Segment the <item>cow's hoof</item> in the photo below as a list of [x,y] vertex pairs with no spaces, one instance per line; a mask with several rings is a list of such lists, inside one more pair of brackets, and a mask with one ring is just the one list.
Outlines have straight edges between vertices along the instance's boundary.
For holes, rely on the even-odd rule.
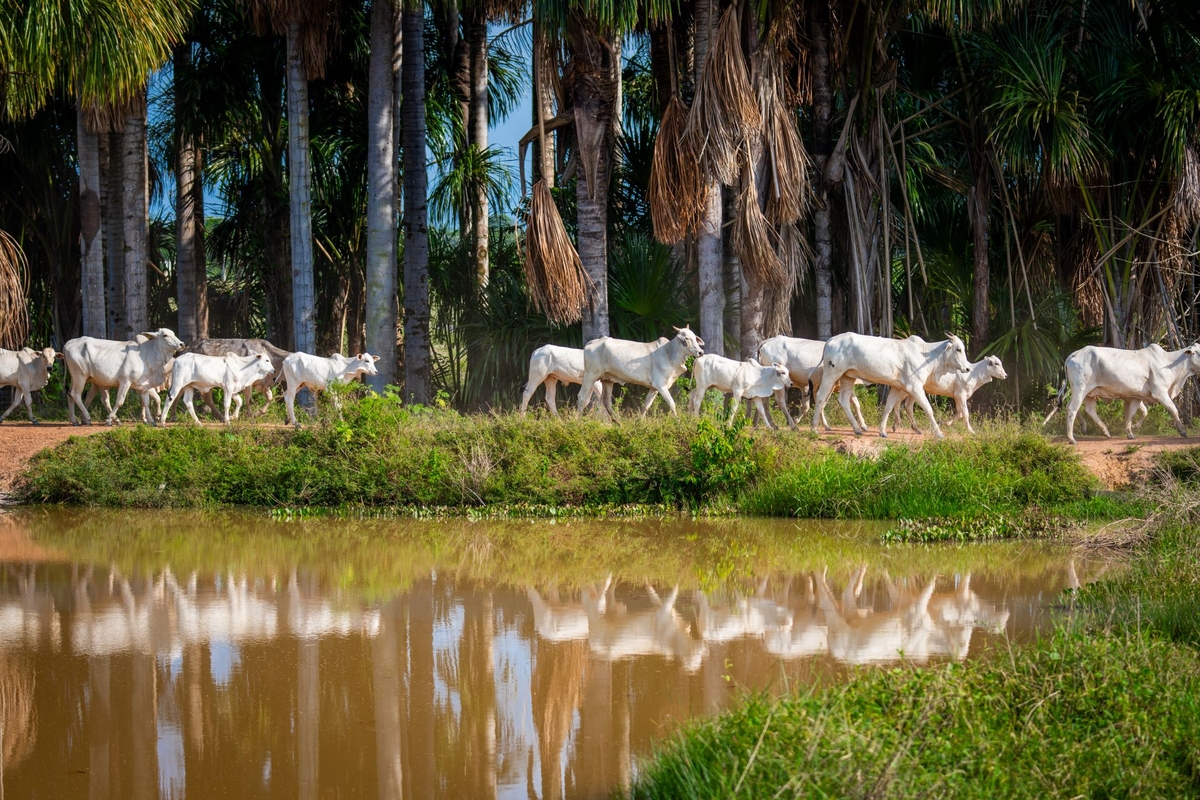
[[863,432],[855,429],[854,434],[856,438],[860,438],[863,436]]
[[880,438],[888,438],[888,434],[885,432],[881,431],[880,434]]
[[1126,437],[1127,439],[1132,440],[1136,438],[1135,434],[1131,433],[1128,433]]
[[36,426],[41,424],[38,420],[30,420],[30,424]]

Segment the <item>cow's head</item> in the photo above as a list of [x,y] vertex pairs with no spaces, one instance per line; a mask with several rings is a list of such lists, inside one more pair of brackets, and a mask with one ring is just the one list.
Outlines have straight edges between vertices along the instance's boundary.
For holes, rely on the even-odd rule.
[[778,364],[772,367],[775,375],[782,384],[782,388],[789,388],[793,386],[793,383],[789,371],[786,366]]
[[998,380],[1003,380],[1007,378],[1007,374],[1003,366],[1000,358],[993,355],[985,357],[986,369],[986,375],[990,378]]
[[185,343],[180,340],[172,330],[165,328],[161,328],[155,331],[144,332],[139,335],[139,342],[142,336],[147,341],[151,341],[159,338],[176,352],[177,352],[185,347]]
[[1188,369],[1191,374],[1200,374],[1200,342],[1197,342],[1184,349],[1184,353],[1188,361]]
[[356,356],[355,362],[352,366],[356,368],[360,373],[368,375],[377,375],[378,371],[375,364],[380,358],[379,356],[374,356],[366,352]]
[[946,354],[949,360],[949,367],[963,373],[969,373],[972,366],[967,357],[965,346],[962,340],[957,336],[953,334],[948,334],[948,346]]
[[40,357],[44,362],[48,369],[52,367],[56,357],[61,357],[61,353],[57,353],[52,347],[48,347],[39,352]]
[[255,374],[261,378],[273,374],[275,370],[273,362],[268,354],[264,353],[257,353],[251,362],[251,366]]
[[682,328],[673,328],[676,332],[676,339],[681,342],[692,356],[698,357],[703,355],[703,348],[704,342],[690,329],[689,325]]

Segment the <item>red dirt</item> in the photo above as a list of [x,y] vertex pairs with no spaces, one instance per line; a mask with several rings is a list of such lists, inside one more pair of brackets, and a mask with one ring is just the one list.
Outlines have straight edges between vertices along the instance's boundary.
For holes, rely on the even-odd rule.
[[54,446],[75,435],[91,435],[108,429],[105,425],[75,426],[60,422],[44,422],[35,426],[25,422],[8,421],[0,426],[0,504],[8,493],[14,480],[18,477],[30,458],[43,449]]

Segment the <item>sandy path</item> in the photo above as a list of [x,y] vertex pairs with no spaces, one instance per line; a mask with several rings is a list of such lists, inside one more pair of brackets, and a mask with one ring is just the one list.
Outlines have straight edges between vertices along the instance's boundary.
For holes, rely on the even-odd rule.
[[105,425],[74,426],[64,422],[43,422],[36,426],[23,422],[8,421],[0,425],[0,503],[9,491],[12,483],[32,456],[43,449],[54,446],[75,435],[90,435],[109,430]]

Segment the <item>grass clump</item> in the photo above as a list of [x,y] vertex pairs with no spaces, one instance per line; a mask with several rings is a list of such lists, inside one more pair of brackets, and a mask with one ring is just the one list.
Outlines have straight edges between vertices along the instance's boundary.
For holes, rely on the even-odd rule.
[[668,743],[642,771],[630,794],[634,798],[896,797],[1020,798],[1125,796],[1176,797],[1196,795],[1200,764],[1200,660],[1193,649],[1141,635],[1087,637],[1062,633],[1017,653],[960,665],[866,671],[845,685],[813,688],[777,701],[757,695],[732,712],[695,725]]
[[503,414],[463,416],[451,411],[404,407],[386,397],[369,396],[346,404],[342,416],[328,415],[300,430],[241,423],[225,428],[176,425],[164,430],[137,425],[71,441],[36,457],[22,480],[25,501],[114,507],[334,507],[391,509],[404,514],[482,513],[486,516],[559,515],[562,509],[629,509],[822,518],[899,519],[1017,517],[1030,506],[1076,518],[1111,518],[1121,514],[1093,495],[1094,481],[1073,452],[1014,426],[950,441],[884,445],[873,458],[842,452],[796,432],[750,429],[741,418],[731,428],[711,418],[655,416],[614,425],[593,417],[520,416]]
[[901,519],[897,527],[889,529],[882,534],[882,540],[886,543],[972,542],[1027,538],[1044,538],[1059,534],[1073,526],[1065,519],[1044,514],[1038,508],[1030,508],[1023,517],[1012,517],[1005,514],[969,519],[937,518],[927,519]]

